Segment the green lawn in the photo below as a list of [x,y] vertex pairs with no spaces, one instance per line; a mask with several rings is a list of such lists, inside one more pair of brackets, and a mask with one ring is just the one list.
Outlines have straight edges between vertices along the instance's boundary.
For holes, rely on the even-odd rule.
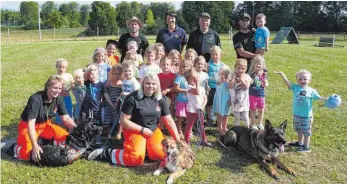
[[[98,41],[69,41],[51,42],[17,43],[1,45],[1,65],[2,69],[1,86],[1,138],[6,138],[16,137],[16,128],[22,111],[25,106],[29,96],[35,92],[44,88],[44,84],[48,76],[55,73],[55,60],[60,57],[64,57],[69,61],[68,72],[72,73],[77,68],[84,66],[91,61],[91,57],[95,48],[105,45],[106,40]],[[347,86],[344,82],[347,77],[347,42],[336,42],[340,45],[345,45],[345,48],[324,48],[312,47],[318,41],[301,41],[301,45],[270,45],[270,52],[265,55],[269,71],[269,81],[270,85],[267,90],[265,118],[270,119],[274,125],[278,125],[285,120],[292,122],[291,109],[291,92],[287,90],[280,76],[273,74],[274,69],[285,72],[290,81],[295,81],[295,73],[300,69],[309,69],[313,75],[311,86],[316,89],[323,97],[334,93],[340,94],[343,100],[347,99]],[[280,183],[343,183],[347,181],[346,169],[347,157],[347,106],[344,102],[338,109],[333,110],[325,108],[318,102],[314,102],[314,117],[312,143],[311,142],[312,153],[302,154],[288,151],[280,156],[283,161],[297,172],[298,176],[294,177],[279,169]],[[1,183],[164,183],[169,175],[165,174],[158,176],[151,175],[157,165],[134,168],[126,168],[103,163],[80,160],[71,165],[60,168],[40,168],[32,166],[27,162],[14,160],[5,155],[1,155]],[[214,136],[208,131],[208,139],[217,145],[213,148],[202,148],[193,147],[197,157],[196,161],[192,169],[188,170],[178,181],[178,183],[277,183],[251,157],[239,152],[229,152],[218,145]],[[235,59],[235,51],[227,41],[223,41],[223,61],[232,67]],[[288,123],[286,139],[289,141],[295,140],[292,123]],[[230,117],[228,126],[232,126],[232,117]]]

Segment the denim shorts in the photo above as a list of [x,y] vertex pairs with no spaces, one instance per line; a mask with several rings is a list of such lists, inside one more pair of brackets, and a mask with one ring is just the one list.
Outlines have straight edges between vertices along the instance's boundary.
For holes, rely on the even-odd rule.
[[294,127],[296,132],[300,132],[305,136],[311,136],[312,134],[311,128],[312,128],[313,117],[303,117],[295,115],[293,117],[293,127]]

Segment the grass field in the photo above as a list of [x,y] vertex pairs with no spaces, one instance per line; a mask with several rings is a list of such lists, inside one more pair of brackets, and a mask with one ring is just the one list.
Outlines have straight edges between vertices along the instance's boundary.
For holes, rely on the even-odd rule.
[[[345,183],[347,179],[347,155],[347,106],[344,100],[342,104],[338,109],[333,110],[325,108],[318,102],[314,102],[314,117],[312,143],[311,142],[312,153],[304,154],[288,151],[280,156],[283,161],[297,172],[298,176],[294,177],[279,169],[280,181],[273,180],[251,157],[239,152],[229,152],[216,143],[216,138],[211,134],[211,130],[207,129],[208,139],[216,145],[212,148],[193,148],[197,156],[194,166],[179,179],[177,183],[331,183]],[[92,53],[96,47],[104,46],[105,40],[97,41],[69,41],[51,42],[17,43],[1,45],[1,139],[16,137],[16,129],[21,113],[25,106],[29,96],[35,92],[44,88],[44,83],[50,75],[55,73],[55,60],[60,57],[64,57],[69,61],[68,72],[72,73],[74,69],[84,66],[91,61]],[[322,96],[327,96],[333,93],[340,94],[343,100],[347,99],[347,87],[346,83],[347,73],[347,42],[337,42],[346,48],[321,48],[313,47],[314,41],[304,41],[299,45],[270,45],[270,52],[265,55],[269,71],[269,86],[266,91],[267,107],[264,115],[277,126],[285,120],[292,122],[291,109],[291,92],[287,90],[280,76],[273,74],[273,71],[278,70],[285,72],[290,81],[295,82],[295,73],[300,69],[304,68],[310,70],[313,76],[311,86],[316,89]],[[115,166],[105,163],[80,160],[71,165],[60,168],[40,168],[32,166],[27,162],[15,160],[6,155],[1,155],[1,183],[165,183],[169,174],[164,174],[157,177],[152,175],[157,165],[145,166],[130,168]],[[233,47],[223,40],[223,61],[232,67],[236,57]],[[292,123],[288,123],[286,138],[289,142],[296,139]],[[229,126],[232,126],[232,117],[229,117]]]

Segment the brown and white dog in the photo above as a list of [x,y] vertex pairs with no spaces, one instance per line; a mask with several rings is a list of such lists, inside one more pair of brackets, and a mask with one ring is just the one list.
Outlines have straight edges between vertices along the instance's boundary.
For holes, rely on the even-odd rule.
[[175,179],[183,175],[186,170],[192,167],[195,159],[195,156],[191,148],[186,142],[182,141],[175,141],[175,140],[171,138],[169,139],[165,139],[162,141],[164,152],[167,153],[167,157],[162,161],[161,162],[158,169],[152,174],[156,175],[160,175],[163,171],[165,167],[171,174],[167,181],[167,184],[172,184],[174,180]]

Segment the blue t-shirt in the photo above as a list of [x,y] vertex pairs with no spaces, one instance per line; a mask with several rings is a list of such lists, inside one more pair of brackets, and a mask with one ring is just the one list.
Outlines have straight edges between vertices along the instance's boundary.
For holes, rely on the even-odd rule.
[[173,49],[175,49],[181,53],[182,46],[186,45],[187,43],[187,36],[185,30],[181,28],[178,26],[176,26],[174,31],[172,32],[169,31],[168,28],[164,28],[159,31],[156,40],[156,42],[162,43],[163,44],[165,49],[165,53],[167,54]]
[[262,83],[265,84],[266,77],[266,73],[264,73],[261,75],[260,76],[255,73],[253,73],[249,76],[252,78],[253,82],[250,86],[249,89],[249,95],[257,97],[265,97],[265,91],[263,85],[262,87]]
[[109,72],[111,68],[109,64],[105,63],[104,64],[98,65],[99,69],[99,81],[103,82],[104,83],[108,78],[108,72]]
[[[174,83],[178,85],[181,89],[187,89],[188,85],[188,83],[185,77],[181,75],[178,75],[175,80]],[[188,102],[187,94],[185,93],[178,93],[176,101],[179,102]]]
[[255,33],[255,47],[258,49],[265,49],[266,45],[266,41],[267,39],[270,35],[270,33],[267,27],[260,27],[262,28],[257,28],[256,32]]
[[299,85],[295,84],[292,83],[290,88],[289,89],[293,91],[293,101],[292,106],[293,110],[293,114],[298,116],[305,117],[312,117],[313,115],[312,111],[313,105],[313,100],[317,100],[321,98],[317,91],[314,89],[310,87],[303,88]]
[[208,80],[208,84],[210,88],[217,88],[217,82],[219,74],[219,72],[220,68],[224,66],[225,64],[222,62],[221,61],[216,64],[217,63],[213,63],[212,59],[210,59],[209,64],[208,71],[207,71],[209,79]]

